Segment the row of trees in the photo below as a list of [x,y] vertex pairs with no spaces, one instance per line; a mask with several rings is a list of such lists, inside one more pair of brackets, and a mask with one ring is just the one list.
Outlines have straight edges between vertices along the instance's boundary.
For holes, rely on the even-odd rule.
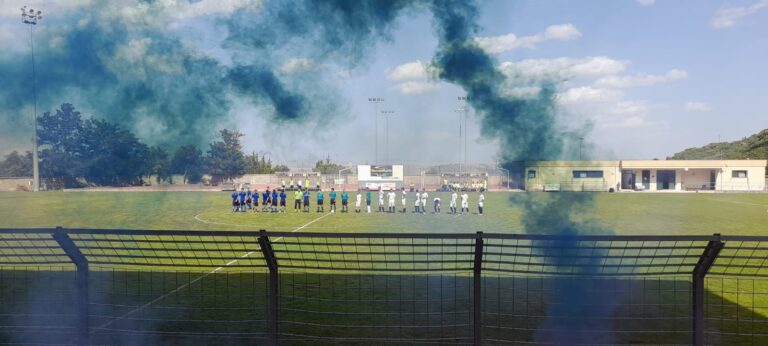
[[[66,103],[53,113],[47,112],[38,118],[38,137],[41,178],[54,188],[94,185],[126,186],[143,184],[146,176],[154,176],[158,182],[171,181],[173,175],[182,175],[185,183],[196,183],[200,181],[204,173],[211,174],[214,184],[250,173],[270,173],[289,170],[286,166],[273,164],[268,160],[255,154],[243,155],[240,139],[243,135],[236,131],[220,130],[221,140],[212,142],[205,154],[194,145],[186,145],[178,148],[172,155],[163,148],[147,146],[129,131],[107,121],[96,119],[83,119],[81,114],[70,103]],[[32,176],[32,153],[20,154],[14,151],[0,161],[0,176]]]
[[32,153],[28,151],[23,154],[20,154],[16,151],[14,151],[7,155],[0,162],[0,176],[7,177],[26,177],[32,175]]

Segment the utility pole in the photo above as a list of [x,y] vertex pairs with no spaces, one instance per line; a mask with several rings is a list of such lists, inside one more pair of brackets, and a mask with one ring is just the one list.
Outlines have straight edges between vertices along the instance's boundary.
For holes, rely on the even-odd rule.
[[21,8],[22,14],[22,24],[29,24],[32,68],[33,102],[33,124],[34,134],[32,139],[33,145],[33,191],[38,192],[40,189],[39,163],[37,137],[37,112],[36,108],[37,104],[36,85],[36,75],[34,53],[33,32],[33,28],[42,18],[42,12],[25,6]]
[[373,97],[375,98],[368,98],[368,101],[374,105],[375,130],[375,143],[374,148],[375,146],[374,164],[378,164],[378,130],[379,132],[378,125],[378,106],[379,104],[384,102],[386,100],[383,98]]

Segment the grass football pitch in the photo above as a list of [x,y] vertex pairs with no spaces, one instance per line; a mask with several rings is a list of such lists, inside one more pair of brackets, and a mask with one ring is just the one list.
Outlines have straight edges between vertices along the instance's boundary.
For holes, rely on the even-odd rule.
[[[470,194],[471,215],[455,216],[447,214],[449,197],[448,193],[430,193],[430,211],[432,197],[439,195],[443,201],[442,214],[413,215],[413,194],[409,194],[407,214],[354,213],[354,195],[350,203],[351,212],[346,214],[339,213],[318,219],[322,214],[315,213],[315,204],[313,199],[310,213],[293,213],[291,199],[286,214],[256,213],[231,213],[229,192],[48,192],[43,193],[0,193],[0,227],[54,227],[123,229],[230,230],[245,230],[292,231],[303,226],[302,231],[353,232],[466,232],[525,233],[521,223],[523,208],[509,202],[511,193],[495,192],[486,194],[485,215],[478,217],[476,205],[477,193]],[[656,193],[602,193],[594,195],[594,205],[573,218],[594,221],[609,233],[620,235],[710,235],[717,232],[726,235],[768,235],[768,194]],[[548,198],[542,192],[536,198]],[[547,233],[546,229],[536,233]]]
[[[485,215],[477,216],[477,194],[470,194],[471,215],[456,216],[446,214],[449,194],[430,192],[430,200],[438,194],[443,202],[443,214],[413,215],[413,194],[409,194],[407,214],[387,214],[373,213],[354,214],[354,195],[350,213],[324,213],[318,213],[313,199],[310,213],[295,213],[290,206],[285,214],[259,213],[232,213],[228,192],[79,192],[0,193],[0,228],[67,227],[71,228],[181,230],[257,230],[301,232],[453,232],[526,233],[522,226],[523,208],[510,202],[511,193],[486,193]],[[469,277],[458,275],[351,275],[340,273],[287,273],[282,275],[281,316],[293,323],[281,325],[281,332],[332,337],[380,337],[404,340],[437,334],[458,338],[467,337],[466,328],[444,327],[469,323],[468,315],[443,315],[442,311],[466,310],[469,297]],[[110,324],[105,328],[152,330],[165,333],[151,340],[166,343],[186,343],[191,339],[175,338],[173,333],[203,330],[210,332],[263,332],[264,325],[256,322],[239,329],[231,321],[255,321],[264,319],[265,275],[223,270],[212,275],[208,272],[166,272],[154,270],[146,272],[121,271],[92,273],[92,289],[100,293],[93,298],[110,306],[126,306],[125,310],[101,312],[104,316],[128,314],[117,322],[107,317],[92,317],[93,325]],[[594,193],[594,205],[573,215],[574,219],[596,222],[607,233],[622,235],[768,235],[768,194],[660,193]],[[724,318],[714,327],[722,339],[709,339],[713,344],[757,344],[768,339],[768,284],[765,280],[708,278],[707,300],[715,314]],[[630,302],[640,302],[640,311],[624,311],[617,314],[656,314],[671,318],[665,325],[670,331],[651,334],[620,335],[616,342],[641,343],[684,343],[688,342],[690,282],[686,277],[608,281],[616,290],[633,292]],[[494,299],[494,291],[509,292],[496,297],[499,301],[488,301],[489,308],[515,312],[523,306],[526,312],[518,316],[497,318],[489,323],[520,328],[509,331],[488,329],[483,332],[489,338],[529,340],[545,314],[543,300],[550,282],[540,277],[518,277],[485,279],[485,295]],[[33,296],[43,288],[71,286],[71,275],[54,271],[33,271],[7,271],[0,281],[0,292],[9,312],[27,302],[41,303]],[[327,323],[338,325],[398,325],[397,329],[323,327]],[[58,306],[54,302],[45,306],[51,311],[67,314],[67,305]],[[0,342],[20,341],[9,334],[0,333]],[[184,307],[184,315],[173,315],[174,307]],[[662,311],[642,312],[643,304]],[[106,336],[98,342],[121,342]],[[430,329],[412,327],[431,324],[438,326]],[[439,303],[429,303],[437,293],[440,297]],[[439,321],[429,319],[440,310]],[[533,198],[549,198],[548,194],[540,193]],[[163,297],[151,306],[145,303]],[[318,311],[335,311],[332,316]],[[749,334],[763,335],[756,339]]]

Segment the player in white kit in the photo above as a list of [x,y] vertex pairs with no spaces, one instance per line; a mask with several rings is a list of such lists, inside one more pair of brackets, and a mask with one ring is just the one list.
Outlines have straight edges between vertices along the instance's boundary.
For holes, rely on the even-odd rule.
[[439,214],[441,211],[441,200],[439,197],[435,197],[433,203],[434,201],[434,214]]
[[420,195],[417,190],[417,192],[415,192],[414,212],[415,213],[419,213],[420,211],[420,201],[421,203]]
[[478,198],[478,205],[479,215],[483,215],[484,199],[485,199],[484,192],[483,194],[484,190],[482,188],[480,191],[480,194]]
[[421,210],[422,214],[425,214],[426,212],[426,205],[428,198],[428,192],[427,194],[426,190],[421,190],[423,191],[421,197]]
[[402,213],[406,213],[407,211],[407,192],[406,192],[404,187],[402,188],[401,189],[401,199],[402,209]]
[[451,196],[450,204],[451,214],[456,214],[457,212],[457,208],[456,210],[457,205],[456,204],[458,196],[458,195],[455,189],[452,193]]
[[380,212],[384,212],[384,193],[383,188],[381,188],[379,189],[378,202],[378,211]]
[[361,209],[362,197],[361,191],[359,189],[357,192],[356,198],[355,211],[356,213],[360,213]]
[[463,192],[461,196],[461,210],[462,216],[465,212],[469,213],[468,200],[468,196],[466,192]]
[[391,190],[387,193],[388,203],[388,212],[391,213],[395,213],[395,209],[396,201],[395,203],[396,195],[396,194],[394,190],[395,189]]

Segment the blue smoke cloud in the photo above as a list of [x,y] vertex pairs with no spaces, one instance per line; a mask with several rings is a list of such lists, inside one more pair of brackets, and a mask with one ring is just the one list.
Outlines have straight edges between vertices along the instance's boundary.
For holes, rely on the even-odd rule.
[[[269,117],[279,123],[328,118],[334,113],[334,105],[322,100],[322,81],[277,75],[275,61],[297,55],[351,69],[362,66],[376,43],[391,40],[394,20],[407,11],[430,10],[439,44],[432,62],[439,79],[462,87],[479,117],[483,137],[500,140],[500,155],[505,162],[555,159],[561,157],[568,134],[556,130],[555,84],[544,83],[535,97],[522,99],[505,95],[503,88],[507,78],[497,69],[495,60],[472,41],[481,28],[477,25],[478,9],[471,0],[382,1],[378,0],[303,0],[299,1],[269,1],[258,12],[242,11],[220,21],[229,33],[223,47],[233,54],[231,66],[201,55],[184,46],[179,39],[150,26],[133,27],[122,22],[91,20],[49,35],[43,41],[60,36],[59,49],[48,47],[39,52],[41,103],[43,110],[66,101],[87,103],[98,115],[123,124],[132,129],[148,125],[143,119],[149,118],[163,133],[162,140],[169,144],[199,143],[209,138],[210,124],[225,120],[230,108],[228,95],[234,93],[271,110]],[[525,207],[524,223],[526,232],[562,235],[564,248],[574,245],[572,235],[606,231],[572,220],[577,208],[592,205],[592,195],[560,193],[546,196],[518,195],[512,201]],[[28,101],[31,88],[26,57],[15,55],[0,59],[0,74],[18,82],[7,85],[0,92],[0,108],[15,115]],[[596,318],[610,314],[610,309],[595,308],[587,312],[565,306],[551,312],[577,324],[564,326],[562,335],[542,334],[540,340],[556,342],[576,340],[580,317]],[[569,296],[557,297],[561,301],[579,299],[600,302],[589,293],[590,284],[572,287],[563,282],[558,292],[568,292]],[[563,253],[544,249],[554,259]]]
[[[551,83],[543,83],[537,97],[520,99],[504,95],[502,88],[507,78],[497,69],[494,59],[477,46],[472,39],[479,29],[476,24],[477,10],[473,3],[461,0],[449,1],[435,1],[431,6],[440,43],[433,64],[438,68],[441,79],[461,86],[467,93],[469,102],[481,117],[482,136],[499,139],[502,158],[507,162],[558,159],[563,152],[566,134],[556,130],[555,86]],[[584,266],[581,274],[588,275],[577,280],[553,278],[553,301],[559,302],[548,307],[548,317],[541,325],[535,336],[537,341],[558,344],[586,344],[598,342],[611,342],[611,335],[601,334],[598,341],[593,333],[583,333],[589,329],[609,330],[611,326],[596,326],[604,323],[613,311],[611,303],[600,294],[596,288],[603,284],[588,277],[594,267]],[[572,217],[579,212],[586,212],[593,204],[593,195],[582,193],[559,193],[554,195],[540,196],[529,194],[514,196],[511,201],[524,207],[523,222],[526,232],[536,234],[549,234],[561,236],[554,246],[544,246],[539,249],[551,263],[559,268],[569,268],[578,243],[574,236],[593,232],[610,233],[593,225],[575,221]],[[593,253],[592,265],[599,268],[600,253]]]

